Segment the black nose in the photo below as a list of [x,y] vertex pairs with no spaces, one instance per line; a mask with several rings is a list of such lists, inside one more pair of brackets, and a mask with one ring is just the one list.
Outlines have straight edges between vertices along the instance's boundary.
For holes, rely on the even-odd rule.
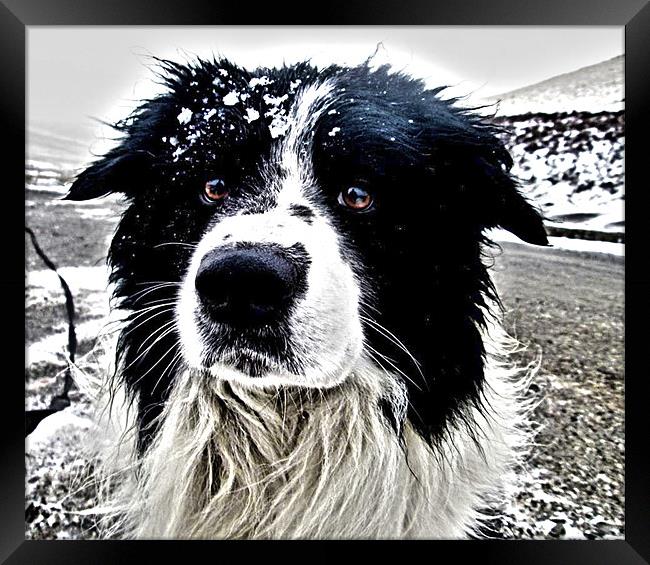
[[265,324],[278,319],[287,309],[295,295],[298,277],[298,271],[295,265],[278,250],[264,246],[246,248],[217,249],[206,254],[201,261],[195,280],[195,286],[201,301],[212,319],[221,322],[237,325]]

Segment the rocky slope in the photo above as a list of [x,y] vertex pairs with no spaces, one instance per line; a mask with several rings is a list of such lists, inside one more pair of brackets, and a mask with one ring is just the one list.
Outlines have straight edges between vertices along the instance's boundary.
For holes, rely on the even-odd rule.
[[624,229],[624,112],[564,112],[498,117],[495,121],[505,128],[503,138],[513,157],[514,162],[513,173],[520,179],[527,196],[541,208],[550,228],[598,232],[601,239],[608,239],[608,234],[617,234],[610,241],[622,241]]

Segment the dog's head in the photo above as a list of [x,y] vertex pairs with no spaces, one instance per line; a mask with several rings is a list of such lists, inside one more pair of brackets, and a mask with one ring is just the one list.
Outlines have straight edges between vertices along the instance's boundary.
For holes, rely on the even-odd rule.
[[509,173],[511,158],[489,124],[472,112],[439,98],[439,90],[427,90],[421,81],[385,69],[328,67],[319,71],[307,64],[249,72],[221,59],[184,66],[162,61],[168,92],[142,104],[134,114],[118,126],[125,135],[118,146],[78,176],[69,193],[69,199],[86,199],[120,191],[129,203],[109,251],[117,295],[134,313],[122,339],[126,377],[145,405],[155,403],[173,382],[176,364],[204,369],[218,378],[242,381],[252,386],[281,385],[328,388],[344,381],[363,357],[396,376],[408,390],[415,427],[431,433],[460,403],[480,391],[483,350],[477,327],[483,322],[485,298],[495,294],[480,257],[484,229],[501,226],[529,243],[547,244],[541,217],[521,195]]

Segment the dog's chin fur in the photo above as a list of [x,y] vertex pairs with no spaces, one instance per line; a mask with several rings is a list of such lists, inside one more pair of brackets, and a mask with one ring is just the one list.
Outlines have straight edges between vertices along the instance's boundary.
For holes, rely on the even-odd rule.
[[[452,427],[432,446],[413,430],[405,417],[407,398],[394,375],[379,370],[376,365],[362,359],[340,385],[325,389],[279,386],[253,386],[217,378],[206,371],[187,370],[180,376],[160,418],[160,430],[143,456],[137,456],[135,444],[127,466],[123,452],[116,458],[102,454],[105,479],[102,504],[108,537],[133,538],[425,538],[452,539],[476,535],[486,518],[481,512],[511,482],[525,449],[529,433],[526,418],[528,407],[521,393],[535,369],[511,367],[503,362],[504,356],[516,344],[494,324],[487,339],[486,385],[481,403],[466,407],[462,423]],[[104,442],[124,450],[126,434],[122,430],[120,441]],[[386,417],[387,405],[394,420]]]
[[254,376],[229,364],[218,362],[205,369],[194,368],[190,372],[195,373],[207,372],[212,379],[225,381],[240,385],[245,388],[275,388],[284,386],[289,387],[302,387],[323,389],[338,386],[352,370],[353,361],[358,354],[357,347],[352,346],[343,351],[348,355],[344,355],[336,366],[338,370],[325,373],[319,370],[319,367],[307,368],[299,375],[281,367],[267,366],[264,371]]

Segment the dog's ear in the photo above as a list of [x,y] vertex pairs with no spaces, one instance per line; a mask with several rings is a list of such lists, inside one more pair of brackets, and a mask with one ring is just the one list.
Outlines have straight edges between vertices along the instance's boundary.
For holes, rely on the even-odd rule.
[[513,165],[512,157],[501,138],[506,130],[486,120],[481,114],[454,106],[455,99],[448,101],[437,100],[436,112],[430,120],[431,127],[424,130],[423,138],[428,140],[428,145],[435,160],[434,171],[443,170],[446,184],[457,192],[452,198],[457,199],[472,222],[484,229],[500,227],[512,233],[524,241],[536,245],[545,246],[549,244],[540,211],[521,194],[516,180],[510,172]]
[[543,246],[548,246],[549,244],[546,232],[544,227],[542,215],[534,206],[523,197],[517,189],[513,187],[501,194],[501,201],[498,207],[496,225],[501,227],[512,233],[524,241],[533,244]]
[[497,176],[491,188],[494,193],[490,196],[491,204],[487,208],[488,213],[492,214],[491,223],[512,233],[524,241],[536,245],[545,246],[549,244],[543,221],[543,217],[538,209],[522,195],[513,179],[506,171],[502,171],[503,174]]
[[487,228],[500,227],[512,233],[522,240],[529,243],[547,247],[549,243],[543,222],[543,217],[538,209],[523,196],[509,171],[512,164],[512,160],[504,147],[500,146],[497,150],[489,151],[487,156],[475,158],[474,162],[476,166],[471,174],[473,187],[472,193],[479,207],[476,211],[479,222]]
[[143,151],[135,151],[129,152],[126,147],[121,146],[110,151],[103,157],[89,166],[76,177],[64,199],[69,200],[87,200],[103,196],[114,192],[129,193],[137,186],[141,178],[143,169],[149,160],[149,155]]

